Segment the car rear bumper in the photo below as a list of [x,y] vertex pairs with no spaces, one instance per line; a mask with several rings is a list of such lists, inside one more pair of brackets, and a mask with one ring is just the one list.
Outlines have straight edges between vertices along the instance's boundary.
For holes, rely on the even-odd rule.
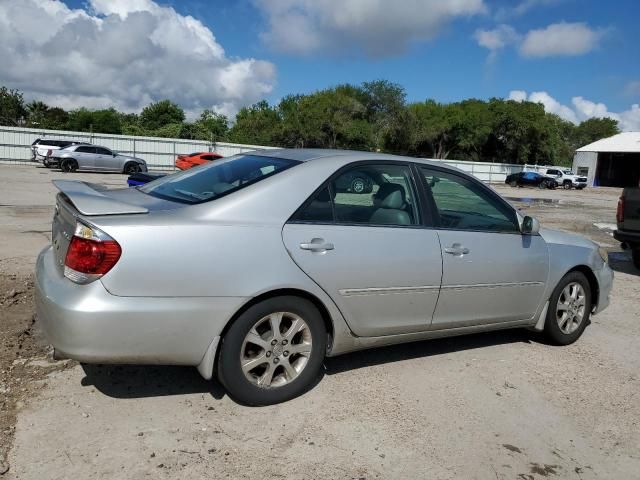
[[135,363],[199,365],[213,339],[220,334],[225,324],[245,301],[243,297],[124,297],[111,295],[99,280],[86,285],[78,285],[65,278],[56,267],[52,248],[48,247],[39,254],[36,266],[35,299],[38,321],[59,357],[70,358],[89,363]]
[[620,242],[633,243],[640,243],[640,232],[629,231],[621,230],[615,230],[613,234],[614,238]]

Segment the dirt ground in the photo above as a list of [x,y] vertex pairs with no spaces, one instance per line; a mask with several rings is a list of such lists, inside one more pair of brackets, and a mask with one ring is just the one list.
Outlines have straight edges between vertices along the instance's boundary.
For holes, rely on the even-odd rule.
[[[230,400],[217,383],[204,381],[193,368],[80,365],[73,361],[55,362],[34,318],[32,273],[36,255],[48,242],[55,190],[49,180],[69,176],[39,168],[0,165],[0,474],[4,478],[19,479],[118,478],[338,478],[521,479],[564,478],[587,479],[640,478],[640,276],[610,234],[619,190],[599,188],[582,191],[544,191],[497,186],[498,191],[519,207],[539,218],[544,226],[583,233],[607,248],[616,273],[611,306],[593,320],[580,341],[568,347],[550,347],[538,336],[525,331],[507,331],[416,343],[356,353],[326,360],[324,375],[312,390],[298,399],[276,406],[257,408],[243,407]],[[77,174],[74,178],[115,186],[124,185],[123,175]]]

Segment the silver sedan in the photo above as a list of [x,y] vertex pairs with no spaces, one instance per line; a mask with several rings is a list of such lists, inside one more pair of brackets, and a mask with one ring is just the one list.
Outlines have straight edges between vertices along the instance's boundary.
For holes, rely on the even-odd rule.
[[[51,245],[41,253],[36,264],[37,315],[59,358],[73,358],[85,362],[195,365],[206,380],[216,374],[232,397],[245,404],[274,404],[302,394],[316,380],[325,357],[371,347],[491,330],[522,327],[544,332],[554,344],[571,344],[581,336],[591,317],[608,305],[613,275],[597,245],[581,236],[541,228],[534,218],[523,216],[490,188],[473,177],[438,162],[373,153],[303,149],[265,151],[242,154],[159,179],[140,188],[96,191],[92,185],[73,181],[56,181],[58,193]],[[352,178],[361,178],[371,189],[344,188]]]
[[56,150],[52,150],[45,159],[46,166],[59,166],[63,172],[74,172],[80,170],[98,171],[131,174],[147,171],[147,165],[144,160],[136,157],[128,156],[113,151],[105,147],[87,144],[79,144]]

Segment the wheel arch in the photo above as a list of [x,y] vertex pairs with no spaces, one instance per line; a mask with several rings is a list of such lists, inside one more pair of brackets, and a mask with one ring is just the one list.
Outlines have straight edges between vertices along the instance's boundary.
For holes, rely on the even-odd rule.
[[596,276],[592,269],[586,265],[577,265],[569,270],[567,273],[570,273],[576,271],[584,274],[588,281],[591,291],[592,312],[597,307],[599,300],[600,287]]
[[333,343],[335,330],[332,318],[326,305],[315,295],[304,290],[296,288],[281,288],[262,293],[252,298],[243,304],[234,314],[225,325],[220,334],[220,338],[224,338],[228,330],[238,317],[251,307],[267,299],[283,296],[294,296],[306,299],[312,303],[318,310],[324,322],[328,337],[327,342],[327,351],[331,350]]

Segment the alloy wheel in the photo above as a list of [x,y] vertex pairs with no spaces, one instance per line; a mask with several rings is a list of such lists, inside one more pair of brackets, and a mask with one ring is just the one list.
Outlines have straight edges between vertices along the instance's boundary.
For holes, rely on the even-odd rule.
[[275,312],[257,321],[246,336],[241,347],[240,360],[242,372],[249,381],[259,387],[266,388],[280,387],[288,384],[297,378],[307,365],[312,351],[312,335],[308,324],[299,316],[290,312]]
[[571,282],[565,286],[558,299],[556,307],[556,317],[557,323],[561,331],[565,334],[570,334],[577,330],[584,319],[585,315],[586,294],[581,284],[577,282]]

